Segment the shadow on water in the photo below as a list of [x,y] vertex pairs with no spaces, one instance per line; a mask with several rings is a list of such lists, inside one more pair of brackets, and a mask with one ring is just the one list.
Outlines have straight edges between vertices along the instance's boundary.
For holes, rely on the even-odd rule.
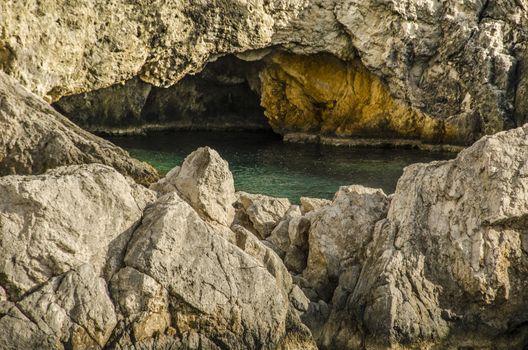
[[282,142],[281,136],[268,132],[175,131],[151,133],[144,136],[108,137],[109,140],[126,149],[135,157],[148,162],[164,174],[177,165],[181,164],[186,156],[198,147],[209,146],[218,151],[222,157],[228,161],[234,176],[236,189],[254,193],[260,193],[280,197],[287,197],[297,204],[300,196],[331,198],[340,186],[345,185],[356,184],[383,189],[387,193],[392,193],[405,166],[414,163],[455,158],[453,153],[426,152],[417,150],[337,147],[314,144],[292,144]]

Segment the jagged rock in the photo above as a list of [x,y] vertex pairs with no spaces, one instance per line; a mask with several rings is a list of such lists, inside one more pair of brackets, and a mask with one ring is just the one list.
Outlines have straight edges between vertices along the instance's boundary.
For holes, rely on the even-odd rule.
[[167,290],[151,277],[130,267],[125,267],[114,275],[111,284],[112,295],[118,306],[120,313],[123,317],[123,323],[120,330],[112,341],[112,348],[121,348],[144,342],[148,343],[159,334],[164,334],[171,324],[171,316],[169,310],[169,300]]
[[15,300],[52,278],[86,263],[92,264],[98,274],[110,276],[120,263],[122,252],[146,205],[154,199],[154,193],[128,180],[112,168],[96,164],[90,165],[61,167],[38,176],[10,176],[0,177],[0,243],[0,284],[5,289],[10,300]]
[[24,0],[14,3],[1,3],[0,8],[3,18],[0,27],[0,68],[15,77],[31,90],[42,96],[47,95],[50,100],[55,100],[59,97],[103,88],[139,76],[143,81],[159,86],[170,86],[189,73],[200,71],[206,62],[226,53],[235,53],[262,48],[271,44],[274,31],[283,26],[305,6],[304,1],[290,1],[282,0],[275,2],[198,3],[191,1],[152,2],[148,4],[121,0],[104,1],[92,0],[79,4],[52,1],[36,4]]
[[289,277],[287,272],[281,274],[275,267],[283,265],[278,257],[274,258],[270,249],[265,247],[248,232],[240,243],[249,254],[227,241],[197,214],[175,191],[162,197],[153,205],[147,208],[141,225],[134,233],[125,258],[126,265],[152,277],[168,291],[171,308],[177,312],[172,315],[173,325],[180,337],[196,333],[215,343],[232,349],[251,348],[278,348],[314,348],[309,331],[304,327],[291,307],[289,300],[290,289],[284,289]]
[[2,310],[2,315],[0,318],[0,325],[2,332],[0,332],[0,349],[21,350],[36,349],[49,350],[64,349],[56,341],[53,336],[47,334],[38,328],[39,327],[26,316],[12,303],[1,302],[0,307]]
[[[110,336],[117,322],[113,304],[108,295],[104,279],[100,278],[92,265],[86,264],[66,273],[62,276],[53,278],[43,286],[17,303],[17,307],[41,330],[55,339],[57,343],[70,344],[72,349],[99,349],[103,347]],[[9,339],[5,339],[3,343],[8,343]]]
[[528,144],[528,126],[482,139],[461,153],[456,160],[413,165],[407,168],[399,182],[386,219],[377,223],[372,241],[367,247],[359,279],[341,276],[339,295],[334,295],[332,313],[318,342],[325,348],[355,349],[360,343],[369,348],[389,347],[404,343],[414,347],[455,348],[460,347],[506,349],[523,349],[528,343],[528,330],[526,326],[528,312],[526,276],[528,272],[528,256],[526,246],[526,219],[528,212],[527,174]]
[[285,215],[266,240],[266,241],[283,260],[286,267],[293,273],[302,273],[306,266],[308,251],[308,233],[311,223],[309,218],[302,215],[298,206],[291,206]]
[[208,147],[201,147],[186,157],[181,167],[177,167],[170,171],[167,176],[151,187],[154,190],[161,194],[165,194],[176,190],[200,215],[206,219],[215,221],[223,225],[229,226],[233,222],[235,211],[233,204],[236,199],[235,194],[234,181],[227,162],[221,158],[219,154],[214,150]]
[[301,209],[302,213],[305,214],[309,212],[317,210],[325,206],[329,205],[332,201],[330,200],[317,198],[305,197],[300,197]]
[[65,165],[93,163],[102,163],[113,167],[123,174],[130,176],[139,183],[148,184],[158,179],[158,174],[150,165],[131,158],[126,151],[102,139],[84,131],[59,114],[45,102],[22,87],[12,78],[0,71],[0,128],[2,132],[0,136],[0,175],[21,174],[40,174],[49,169]]
[[54,277],[16,303],[4,302],[4,310],[0,319],[0,348],[25,350],[34,349],[102,349],[116,324],[116,317],[113,305],[107,292],[105,281],[97,275],[93,267],[89,264],[84,264],[59,276]]
[[289,224],[292,219],[303,216],[299,206],[293,204],[286,212],[277,225],[273,230],[270,235],[270,236],[266,238],[265,242],[283,259],[290,245],[289,232]]
[[313,213],[310,219],[311,223],[308,235],[308,244],[309,248],[306,268],[303,272],[303,276],[321,299],[329,301],[333,293],[342,270],[342,263],[349,261],[359,263],[363,260],[362,251],[365,245],[371,241],[374,227],[377,222],[385,217],[389,206],[389,200],[382,190],[353,185],[346,187],[341,187],[335,196],[332,204],[324,207]]
[[[0,24],[0,69],[11,75],[31,90],[51,101],[63,96],[96,90],[137,77],[158,86],[171,86],[187,74],[199,72],[206,63],[230,52],[249,60],[260,58],[270,46],[303,55],[329,53],[347,62],[357,62],[371,73],[370,77],[386,82],[383,96],[388,97],[381,103],[368,104],[361,116],[374,116],[375,123],[360,123],[370,132],[377,126],[382,130],[448,142],[470,142],[480,134],[489,134],[509,127],[525,119],[523,113],[516,113],[515,107],[522,109],[525,96],[523,63],[526,52],[528,5],[525,0],[438,2],[433,0],[419,1],[405,1],[389,0],[380,5],[379,1],[335,0],[294,1],[215,3],[175,2],[131,3],[124,0],[90,0],[80,6],[67,2],[47,1],[37,4],[25,0],[0,4],[3,20]],[[343,129],[352,130],[359,126],[344,119],[342,129],[339,118],[331,118],[337,134]],[[332,100],[322,100],[330,105],[317,104],[312,107],[327,114],[332,113]],[[302,97],[306,91],[293,87],[291,94],[300,91]],[[386,106],[399,106],[396,112]]]
[[262,239],[267,238],[287,212],[291,205],[290,201],[285,198],[277,198],[259,194],[252,194],[244,192],[237,192],[237,196],[238,198],[235,204],[239,212],[237,220],[246,225],[251,226],[246,228],[255,233]]

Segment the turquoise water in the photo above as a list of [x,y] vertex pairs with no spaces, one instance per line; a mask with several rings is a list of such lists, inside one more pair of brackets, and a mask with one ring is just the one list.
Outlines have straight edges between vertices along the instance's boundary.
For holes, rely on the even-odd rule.
[[177,165],[181,164],[186,156],[198,147],[209,146],[218,151],[222,157],[228,161],[235,180],[236,189],[249,192],[288,198],[297,204],[300,196],[331,198],[340,186],[345,185],[356,184],[383,189],[387,193],[392,193],[404,167],[413,163],[453,158],[455,154],[445,153],[434,153],[415,150],[336,147],[312,144],[295,144],[285,143],[275,134],[263,132],[225,132],[180,131],[167,133],[151,133],[145,136],[113,137],[108,139],[129,151],[132,156],[148,162],[164,174]]

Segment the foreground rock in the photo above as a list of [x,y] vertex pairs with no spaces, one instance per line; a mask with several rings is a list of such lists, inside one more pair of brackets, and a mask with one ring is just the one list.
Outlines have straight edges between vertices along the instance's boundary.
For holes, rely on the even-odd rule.
[[49,169],[64,165],[95,163],[102,163],[113,167],[123,174],[131,177],[139,183],[148,184],[157,180],[158,174],[150,165],[131,158],[126,151],[102,139],[84,131],[59,114],[45,102],[22,87],[15,80],[0,72],[0,140],[0,175],[19,174],[40,174]]
[[[265,344],[265,348],[298,348],[311,347],[310,332],[301,323],[290,305],[289,296],[292,287],[290,278],[289,286],[281,278],[270,273],[265,264],[224,239],[174,192],[160,198],[156,204],[147,210],[141,226],[135,233],[125,257],[125,263],[144,274],[150,276],[168,291],[168,303],[165,307],[174,309],[172,327],[176,328],[176,334],[185,341],[194,337],[208,344],[204,348],[256,349]],[[284,269],[285,277],[289,277]],[[256,242],[257,247],[262,243]]]
[[234,204],[237,209],[237,221],[256,234],[259,238],[264,239],[269,236],[281,219],[287,212],[291,205],[288,199],[284,198],[278,198],[257,194],[252,194],[244,192],[237,192],[238,199]]
[[[63,348],[152,349],[176,348],[217,349],[315,349],[314,338],[321,349],[525,349],[528,345],[528,252],[525,226],[528,215],[528,126],[484,138],[461,153],[455,160],[413,165],[405,169],[394,196],[387,196],[380,190],[351,185],[340,188],[331,202],[303,212],[300,208],[266,196],[238,194],[252,203],[238,208],[239,215],[230,228],[200,211],[196,197],[183,197],[170,184],[176,182],[180,169],[175,169],[167,179],[157,184],[160,196],[153,202],[156,194],[128,181],[113,169],[100,165],[63,167],[40,176],[7,176],[0,179],[0,268],[0,347],[18,349],[59,349]],[[229,172],[224,160],[201,163],[215,153],[208,149],[200,149],[188,157],[187,172],[194,173],[205,165],[214,174]],[[206,191],[210,200],[224,197],[199,181],[188,181],[186,192]],[[271,230],[264,243],[255,222]],[[257,205],[252,221],[246,210]],[[72,206],[83,208],[81,213],[71,211]]]
[[[335,290],[328,304],[313,303],[306,319],[314,331],[320,347],[329,349],[386,348],[405,346],[416,348],[472,348],[523,349],[528,343],[528,330],[525,326],[528,313],[527,295],[528,252],[524,228],[528,211],[528,185],[525,174],[528,156],[528,126],[484,138],[458,156],[456,160],[413,165],[407,168],[399,182],[386,218],[363,228],[344,250],[334,249],[330,251],[342,260]],[[362,221],[356,210],[339,213],[334,219],[336,227],[350,219],[354,226]],[[318,228],[324,221],[313,220],[309,235],[315,236]],[[313,283],[313,276],[304,273],[304,283]],[[310,252],[315,248],[310,241]]]
[[[294,285],[288,271],[278,256],[243,227],[230,228],[192,208],[194,198],[182,199],[176,191],[170,191],[156,200],[156,193],[132,182],[113,169],[101,164],[61,167],[38,176],[7,176],[0,178],[0,237],[0,348],[13,349],[149,349],[172,348],[197,349],[316,349],[309,329],[299,319],[308,307],[308,300],[299,288]],[[208,159],[204,154],[217,154],[212,150],[205,148],[193,153],[188,159]],[[228,169],[224,161],[218,157],[221,162],[211,163],[209,169],[215,173],[220,169]],[[200,182],[189,182],[186,189],[193,193],[204,188]],[[200,170],[202,162],[190,162],[181,169]],[[214,191],[208,199],[214,200]]]
[[170,171],[167,176],[151,187],[161,194],[165,194],[175,191],[188,201],[194,209],[198,211],[205,219],[212,220],[227,226],[231,225],[235,212],[233,205],[236,199],[235,195],[234,180],[226,161],[222,159],[216,151],[208,147],[203,147],[198,149],[186,157],[181,167],[177,167]]
[[73,349],[101,348],[109,338],[117,321],[112,300],[108,294],[106,281],[117,271],[122,263],[124,249],[140,219],[145,206],[156,198],[154,193],[128,180],[110,167],[93,165],[62,167],[38,176],[8,176],[0,178],[0,246],[0,286],[5,295],[0,300],[0,348],[19,349],[53,349],[62,348],[62,344],[70,344]]
[[102,348],[110,336],[117,322],[113,304],[107,292],[105,280],[100,278],[91,265],[86,264],[72,270],[61,276],[51,278],[46,284],[17,303],[5,302],[0,306],[3,310],[0,325],[2,329],[0,336],[0,348],[5,349],[53,349],[62,348],[61,343],[68,344],[74,349],[98,349]]
[[119,254],[128,240],[132,231],[141,218],[144,206],[154,199],[154,194],[140,185],[132,184],[115,170],[105,166],[93,165],[62,167],[38,176],[12,176],[0,177],[0,240],[2,247],[0,251],[0,285],[6,290],[9,300],[16,300],[51,279],[85,263],[93,264],[97,274],[111,275],[119,263]]

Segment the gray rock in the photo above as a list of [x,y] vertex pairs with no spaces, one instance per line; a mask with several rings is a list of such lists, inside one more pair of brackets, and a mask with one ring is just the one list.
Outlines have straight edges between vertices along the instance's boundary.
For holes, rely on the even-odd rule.
[[162,194],[177,191],[204,219],[215,221],[222,225],[229,226],[233,222],[235,211],[233,204],[236,201],[233,176],[229,170],[228,163],[214,150],[208,147],[201,147],[187,156],[181,167],[176,167],[167,174],[168,175],[150,188]]
[[[179,334],[190,334],[194,332],[210,340],[234,349],[249,348],[275,348],[279,347],[288,348],[294,342],[309,348],[314,348],[309,331],[300,322],[294,311],[290,309],[289,290],[284,290],[284,278],[277,278],[269,272],[270,265],[264,263],[272,252],[254,240],[251,248],[244,244],[245,251],[253,251],[251,256],[217,234],[213,226],[203,221],[197,213],[174,192],[161,197],[153,206],[147,208],[141,225],[136,231],[129,246],[125,259],[127,265],[153,278],[168,291],[171,308],[178,311],[173,316],[173,325]],[[255,238],[249,233],[246,238]],[[275,264],[281,262],[277,256]],[[252,257],[263,254],[262,258]]]
[[37,325],[24,315],[15,305],[11,303],[8,308],[5,304],[1,309],[4,309],[0,318],[0,329],[3,329],[0,333],[0,348],[4,349],[17,350],[39,349],[48,350],[64,349],[64,347],[52,336],[39,329]]
[[155,199],[154,193],[128,180],[112,168],[101,165],[89,165],[62,167],[37,176],[10,176],[0,177],[0,241],[2,248],[0,252],[0,282],[11,300],[15,300],[52,278],[87,263],[92,264],[98,274],[110,276],[120,263],[122,252],[133,230],[140,219],[145,205]]
[[406,168],[399,182],[386,219],[377,222],[371,242],[367,245],[359,278],[341,274],[338,288],[334,295],[332,312],[319,339],[319,345],[328,348],[354,349],[361,343],[370,348],[395,346],[404,342],[415,347],[455,348],[463,345],[474,348],[519,349],[525,347],[528,334],[524,324],[528,314],[526,276],[527,268],[525,230],[528,203],[527,185],[528,131],[527,126],[482,139],[461,153],[456,160],[413,165]]
[[[285,198],[276,198],[259,194],[252,194],[244,192],[237,192],[237,196],[238,198],[235,205],[240,213],[237,215],[239,216],[238,220],[243,224],[249,225],[248,229],[257,234],[259,238],[264,239],[268,237],[289,209],[291,205],[289,200]],[[247,216],[247,220],[241,219]]]
[[303,216],[300,209],[298,205],[292,205],[284,215],[281,220],[266,239],[264,242],[270,246],[283,260],[285,255],[289,248],[290,244],[289,231],[290,221],[295,218]]
[[332,204],[315,211],[310,218],[311,224],[309,232],[308,244],[309,248],[307,265],[303,275],[317,293],[320,298],[328,302],[331,298],[341,271],[341,265],[344,261],[351,260],[360,263],[364,259],[362,252],[365,245],[371,241],[375,223],[386,216],[389,200],[382,190],[353,185],[346,187],[341,187],[335,196]]
[[113,167],[123,174],[131,177],[139,183],[148,184],[158,179],[158,174],[150,165],[131,158],[126,151],[102,139],[84,131],[58,113],[40,98],[27,91],[12,78],[0,71],[0,128],[2,132],[0,136],[0,175],[21,174],[40,174],[49,169],[71,164],[102,163]]
[[305,214],[312,211],[317,210],[321,208],[330,204],[331,204],[331,201],[326,199],[315,198],[307,197],[301,197],[300,200],[302,213]]
[[265,242],[271,246],[284,261],[285,266],[293,273],[301,273],[306,268],[308,252],[308,234],[311,222],[308,217],[302,216],[299,207],[292,205],[283,218],[275,228]]
[[18,349],[22,350],[33,349],[102,349],[116,325],[116,316],[112,302],[107,292],[105,281],[99,277],[91,264],[86,264],[51,279],[16,303],[10,303],[0,317],[0,348],[5,349]]

